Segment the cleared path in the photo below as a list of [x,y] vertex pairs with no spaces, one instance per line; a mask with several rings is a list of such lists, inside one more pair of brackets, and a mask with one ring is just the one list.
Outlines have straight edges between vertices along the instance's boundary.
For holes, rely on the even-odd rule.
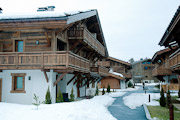
[[[143,106],[139,107],[138,107],[135,109],[131,109],[125,105],[123,101],[123,97],[127,96],[133,93],[144,93],[143,89],[138,89],[140,90],[132,91],[128,91],[125,95],[118,97],[116,97],[116,99],[112,105],[108,107],[108,109],[113,116],[119,120],[147,120],[147,118],[146,118]],[[147,90],[147,93],[152,93],[157,92],[153,90],[154,86],[148,86],[144,88]]]

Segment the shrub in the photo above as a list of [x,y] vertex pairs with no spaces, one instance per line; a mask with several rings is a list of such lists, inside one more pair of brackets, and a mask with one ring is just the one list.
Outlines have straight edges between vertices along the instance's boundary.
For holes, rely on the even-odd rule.
[[72,88],[70,96],[70,101],[74,101],[74,99],[73,88]]
[[45,104],[51,104],[52,102],[51,101],[51,97],[49,87],[48,85],[48,91],[47,89],[45,100]]
[[133,87],[133,85],[131,81],[128,82],[128,87]]
[[160,106],[165,107],[166,105],[165,96],[164,98],[164,93],[163,89],[161,89],[160,96]]
[[56,100],[57,103],[64,102],[63,96],[61,92],[60,88],[59,88]]
[[110,85],[108,83],[107,92],[108,93],[112,92],[110,90]]
[[99,94],[99,90],[97,85],[96,88],[95,96],[98,96]]
[[35,103],[31,103],[36,106],[37,106],[37,110],[38,110],[38,106],[41,104],[39,100],[39,96],[35,96],[37,95],[35,93],[33,98],[35,101]]
[[106,94],[105,93],[104,86],[103,88],[102,95]]
[[167,93],[166,103],[166,107],[169,108],[169,106],[171,103],[171,97],[169,89]]

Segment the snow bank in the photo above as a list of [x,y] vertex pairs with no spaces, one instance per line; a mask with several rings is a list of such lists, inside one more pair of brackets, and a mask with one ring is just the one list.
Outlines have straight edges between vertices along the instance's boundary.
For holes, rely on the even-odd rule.
[[115,120],[117,119],[113,117],[107,109],[107,107],[111,105],[114,101],[115,99],[110,96],[112,95],[104,95],[102,96],[97,96],[91,99],[84,100],[75,102],[63,103],[51,104],[49,105],[43,104],[39,106],[39,110],[36,110],[36,107],[32,105],[23,105],[7,103],[0,103],[0,119],[3,120]]
[[159,102],[154,100],[154,99],[158,99],[160,98],[160,94],[158,93],[150,93],[151,101],[152,102],[147,101],[149,100],[149,93],[146,94],[142,93],[134,93],[130,95],[129,96],[123,97],[124,103],[125,105],[132,109],[136,109],[134,108],[139,107],[144,104],[154,106],[158,106],[159,104]]

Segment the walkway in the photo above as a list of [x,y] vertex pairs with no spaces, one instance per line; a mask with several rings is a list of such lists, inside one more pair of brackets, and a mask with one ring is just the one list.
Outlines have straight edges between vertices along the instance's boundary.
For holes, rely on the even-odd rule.
[[[117,97],[113,104],[108,108],[108,109],[114,117],[118,119],[119,120],[147,120],[145,114],[143,106],[139,107],[135,109],[131,109],[125,105],[123,101],[123,97],[127,96],[133,93],[143,93],[145,92],[141,89],[134,91],[130,91],[128,92],[124,95],[120,97]],[[149,86],[147,87],[146,88],[148,93],[157,92],[153,90],[154,86]]]

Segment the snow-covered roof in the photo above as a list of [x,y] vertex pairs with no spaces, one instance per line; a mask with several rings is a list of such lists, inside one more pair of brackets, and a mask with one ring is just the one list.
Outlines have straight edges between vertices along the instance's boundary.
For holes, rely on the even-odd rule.
[[36,20],[38,19],[39,21],[43,19],[47,19],[45,20],[51,19],[56,20],[65,19],[67,20],[67,24],[69,24],[73,22],[79,21],[79,20],[88,18],[89,17],[93,16],[97,14],[97,10],[89,10],[85,11],[73,11],[62,13],[63,12],[53,11],[43,11],[39,12],[23,13],[16,13],[18,14],[10,13],[4,13],[0,14],[0,22],[17,21],[21,20],[22,21],[27,21]]
[[115,72],[111,69],[110,68],[109,74],[110,76],[115,77],[121,80],[125,77],[120,73]]

